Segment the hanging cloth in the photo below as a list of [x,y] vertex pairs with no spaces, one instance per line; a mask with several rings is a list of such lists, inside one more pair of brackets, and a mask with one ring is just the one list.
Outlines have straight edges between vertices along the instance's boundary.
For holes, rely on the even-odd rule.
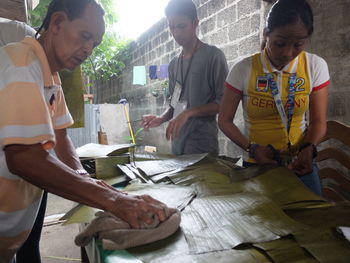
[[145,85],[146,83],[146,70],[145,66],[134,66],[133,69],[133,85]]
[[157,66],[155,65],[151,65],[149,68],[149,76],[151,80],[154,80],[158,78],[157,73]]
[[161,65],[160,66],[160,73],[159,77],[163,79],[165,79],[169,77],[168,66],[168,64],[163,64]]

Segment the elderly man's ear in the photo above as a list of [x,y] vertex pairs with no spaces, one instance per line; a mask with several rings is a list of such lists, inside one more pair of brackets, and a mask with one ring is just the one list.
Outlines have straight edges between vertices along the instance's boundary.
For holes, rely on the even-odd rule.
[[53,14],[52,14],[49,27],[48,30],[50,30],[52,33],[57,34],[60,30],[62,26],[62,23],[68,19],[67,15],[65,12],[59,11],[61,12],[56,12]]

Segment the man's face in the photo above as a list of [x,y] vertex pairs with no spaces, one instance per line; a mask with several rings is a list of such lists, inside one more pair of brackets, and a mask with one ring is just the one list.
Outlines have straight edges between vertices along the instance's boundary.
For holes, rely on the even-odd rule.
[[308,32],[306,27],[301,22],[299,23],[292,24],[277,28],[270,33],[266,33],[267,44],[266,42],[267,53],[272,63],[277,69],[281,69],[290,62],[302,52],[305,48],[307,42],[308,36]]
[[169,18],[168,16],[169,29],[175,40],[180,46],[185,46],[189,44],[196,36],[196,29],[198,24],[198,20],[194,20],[194,21],[189,18],[185,16],[170,16]]
[[55,43],[51,43],[53,48],[54,46],[53,55],[58,68],[72,70],[84,62],[86,58],[92,54],[93,49],[101,43],[105,29],[105,26],[103,16],[96,6],[92,4],[88,4],[80,17],[70,21],[67,17],[58,24],[54,30],[55,33],[53,39]]

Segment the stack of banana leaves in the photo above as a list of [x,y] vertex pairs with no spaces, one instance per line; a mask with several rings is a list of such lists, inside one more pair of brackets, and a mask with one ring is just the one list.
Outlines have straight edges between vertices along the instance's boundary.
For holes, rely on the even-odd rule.
[[[129,163],[118,164],[119,173],[123,173],[133,181],[124,190],[132,194],[149,194],[170,206],[179,208],[182,212],[181,227],[175,234],[162,241],[121,251],[105,251],[97,239],[87,250],[91,249],[99,252],[93,262],[133,262],[137,263],[158,262],[238,263],[242,262],[350,262],[350,242],[344,233],[350,229],[350,203],[335,204],[327,201],[323,198],[314,194],[303,185],[299,178],[285,167],[271,166],[255,166],[244,169],[236,164],[236,160],[210,156],[205,154],[182,156],[182,157],[153,155],[138,156],[134,154]],[[81,206],[66,215],[67,223],[80,222],[90,223],[97,209]]]

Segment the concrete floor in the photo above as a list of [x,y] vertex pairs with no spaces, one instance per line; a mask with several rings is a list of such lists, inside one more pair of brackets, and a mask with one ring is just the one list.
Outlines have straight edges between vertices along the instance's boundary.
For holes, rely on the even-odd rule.
[[[41,251],[42,263],[58,263],[77,262],[81,262],[80,257],[80,248],[74,244],[74,239],[78,232],[78,225],[74,224],[63,226],[60,224],[54,224],[43,227],[41,240],[40,247]],[[49,194],[48,203],[46,211],[46,222],[48,222],[48,216],[57,215],[65,213],[75,206],[75,203],[57,196]],[[53,220],[55,217],[49,220]]]

